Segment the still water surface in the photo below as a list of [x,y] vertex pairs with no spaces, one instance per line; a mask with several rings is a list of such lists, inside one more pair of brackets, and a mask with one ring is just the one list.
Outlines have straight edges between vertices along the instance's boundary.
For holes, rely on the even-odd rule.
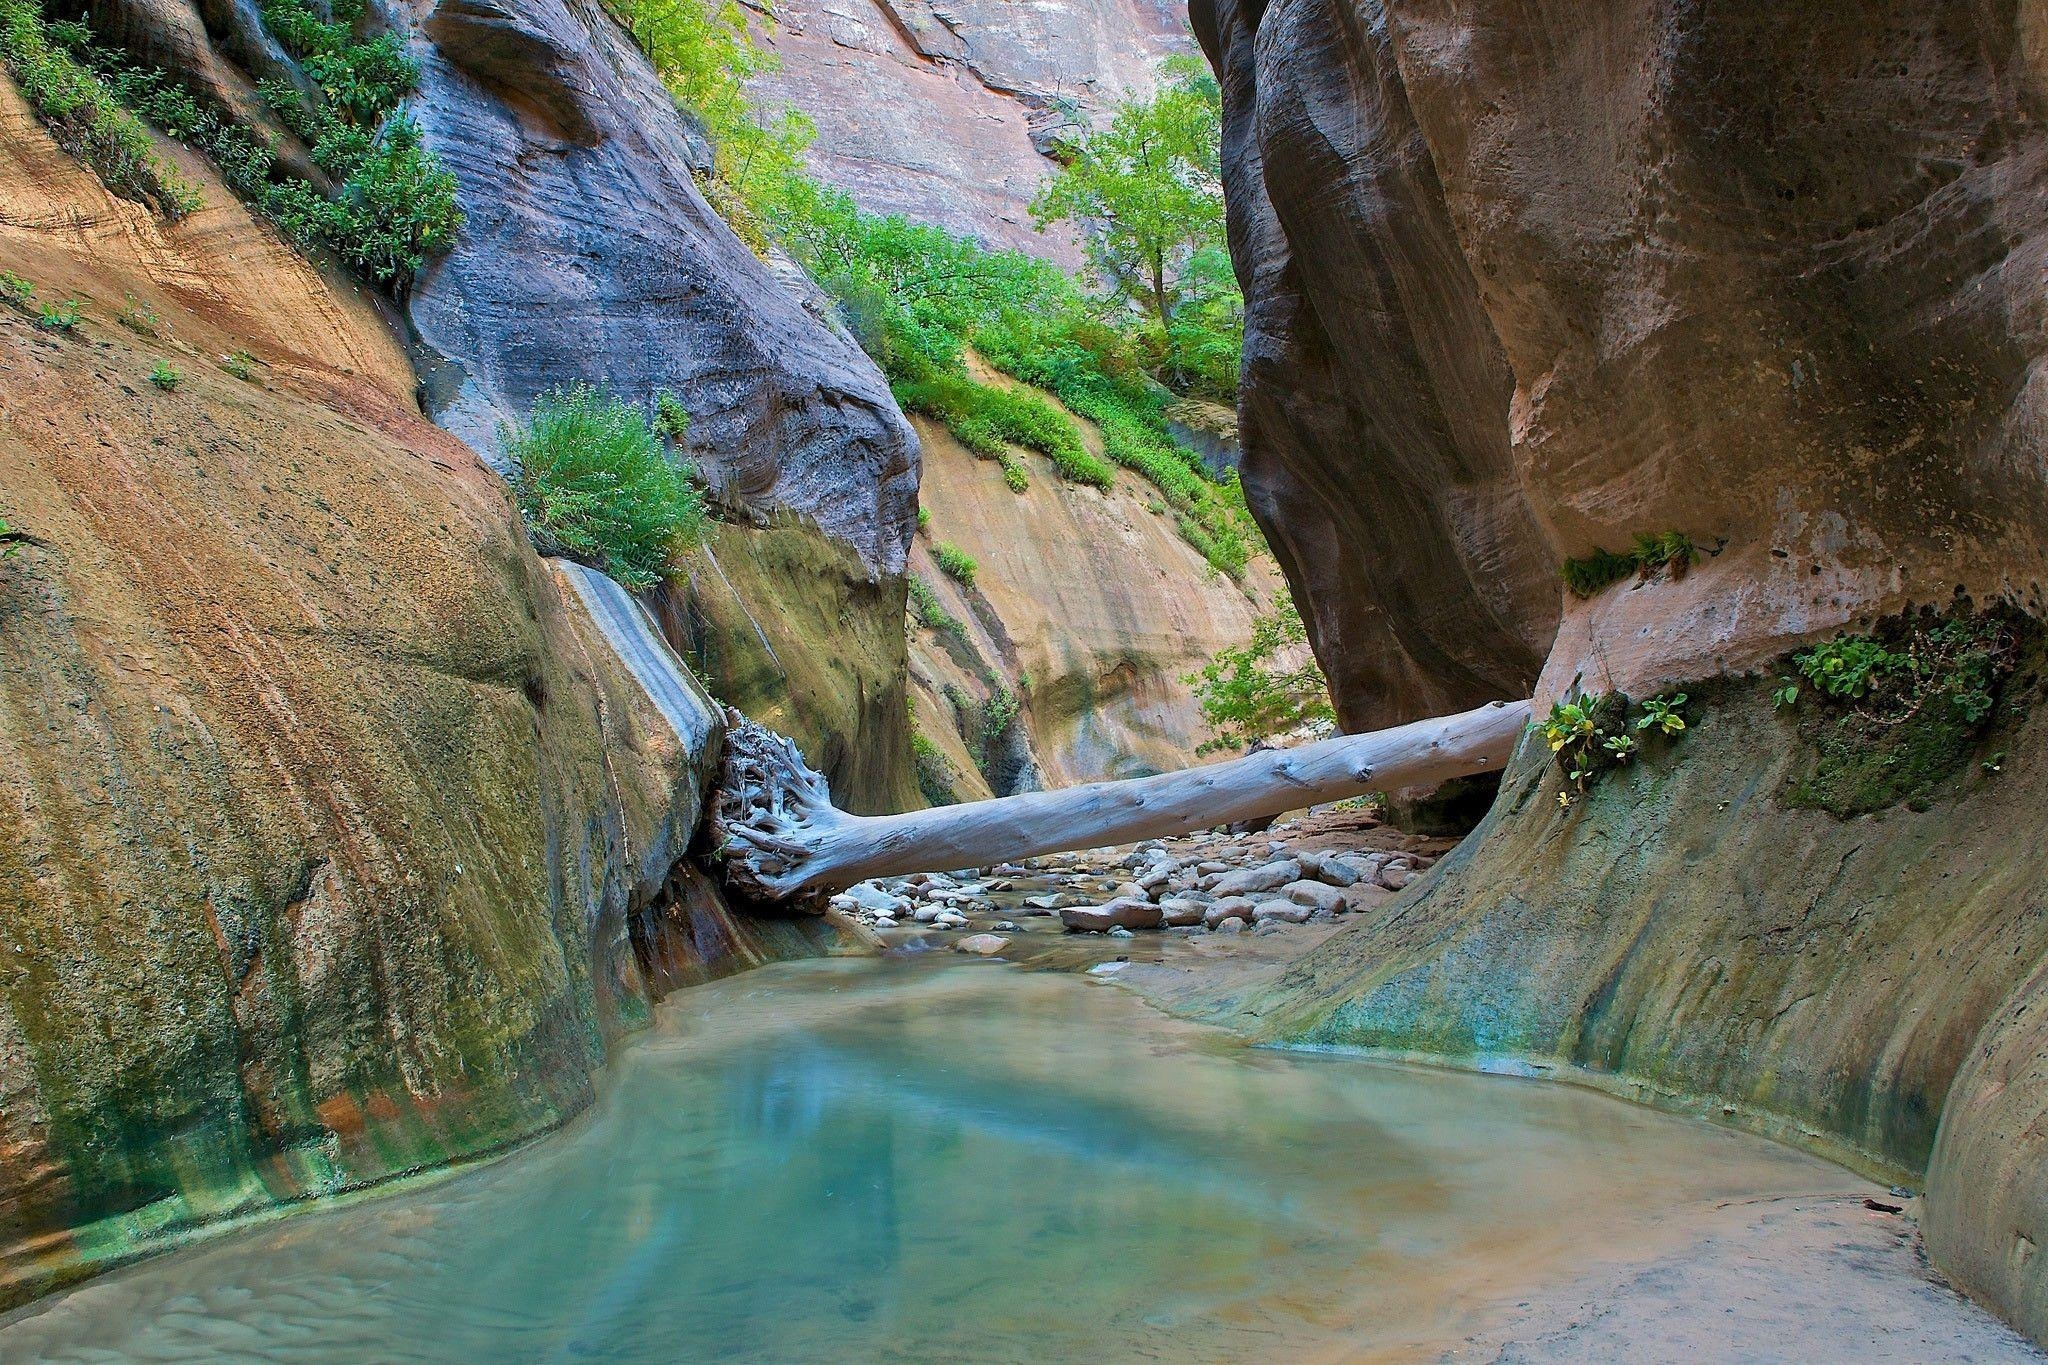
[[93,1283],[0,1330],[5,1361],[1054,1361],[1402,1359],[1456,1342],[1481,1309],[1588,1266],[1622,1245],[1641,1250],[1701,1203],[1842,1186],[1842,1173],[1763,1142],[1563,1087],[1243,1048],[1221,1033],[1164,1019],[1119,989],[984,963],[821,961],[772,968],[679,995],[612,1070],[598,1108],[564,1132],[460,1177],[238,1233]]

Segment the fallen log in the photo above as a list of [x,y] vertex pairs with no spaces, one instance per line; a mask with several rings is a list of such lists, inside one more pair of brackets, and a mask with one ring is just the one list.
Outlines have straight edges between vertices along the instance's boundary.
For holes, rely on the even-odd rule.
[[1043,853],[1099,847],[1190,832],[1368,793],[1438,785],[1453,778],[1502,769],[1529,717],[1529,702],[1490,703],[1473,711],[1144,778],[1107,782],[885,816],[855,816],[833,808],[825,779],[807,765],[791,741],[729,710],[725,767],[711,828],[714,852],[731,887],[750,899],[773,902],[825,894],[875,877],[989,865]]

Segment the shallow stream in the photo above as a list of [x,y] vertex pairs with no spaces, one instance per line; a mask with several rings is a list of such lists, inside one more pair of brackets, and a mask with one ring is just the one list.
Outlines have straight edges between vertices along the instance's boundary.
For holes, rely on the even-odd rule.
[[1171,1361],[1407,1358],[1458,1341],[1488,1306],[1595,1264],[1611,1247],[1656,1245],[1660,1227],[1707,1202],[1843,1187],[1843,1173],[1762,1141],[1560,1086],[1244,1048],[1225,1034],[1167,1019],[1113,986],[947,955],[918,961],[830,960],[775,967],[679,994],[609,1072],[599,1106],[565,1131],[494,1164],[393,1194],[249,1229],[91,1283],[0,1330],[0,1359],[18,1360],[537,1361]]

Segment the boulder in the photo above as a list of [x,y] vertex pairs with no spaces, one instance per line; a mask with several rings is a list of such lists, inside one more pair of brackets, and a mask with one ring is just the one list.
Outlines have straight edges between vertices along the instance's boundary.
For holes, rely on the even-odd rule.
[[1068,930],[1101,932],[1114,928],[1131,928],[1154,929],[1161,927],[1163,916],[1161,908],[1142,898],[1121,897],[1098,906],[1070,907],[1059,912],[1063,924]]
[[1253,909],[1254,922],[1279,921],[1289,923],[1305,923],[1313,912],[1309,906],[1287,899],[1271,899],[1260,902]]
[[1178,897],[1170,897],[1159,903],[1163,924],[1167,927],[1180,927],[1203,924],[1208,906],[1207,902]]
[[1230,897],[1217,900],[1207,906],[1204,912],[1203,923],[1210,928],[1218,928],[1226,920],[1233,917],[1243,920],[1250,920],[1255,902],[1245,897]]
[[1289,900],[1319,913],[1332,915],[1342,912],[1345,906],[1343,889],[1318,881],[1300,880],[1283,887],[1283,895]]
[[983,956],[993,956],[1003,951],[1008,946],[1008,939],[1000,935],[992,933],[979,933],[964,937],[956,942],[954,946],[955,951]]
[[1218,897],[1237,896],[1276,889],[1302,878],[1303,868],[1298,861],[1286,859],[1226,874],[1206,888]]

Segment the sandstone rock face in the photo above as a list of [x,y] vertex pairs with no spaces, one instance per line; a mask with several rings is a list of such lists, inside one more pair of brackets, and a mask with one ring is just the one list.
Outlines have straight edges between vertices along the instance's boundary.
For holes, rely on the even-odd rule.
[[[24,538],[0,571],[0,1053],[0,1302],[9,1303],[170,1241],[204,1222],[491,1150],[554,1125],[585,1103],[608,1041],[643,1014],[658,983],[815,945],[817,931],[750,931],[713,903],[692,912],[730,932],[663,944],[641,922],[670,913],[669,870],[691,839],[715,748],[681,744],[558,578],[531,551],[499,479],[415,408],[411,365],[371,302],[285,249],[196,161],[177,153],[212,205],[173,227],[108,194],[33,123],[12,85],[0,79],[0,255],[46,299],[79,298],[85,317],[71,333],[40,332],[14,309],[0,315],[0,511]],[[219,359],[238,350],[252,355],[252,381],[229,375]],[[169,393],[148,381],[158,362],[183,374]]]
[[[1804,642],[1911,607],[2008,598],[2039,617],[2048,549],[2048,466],[2040,460],[2048,140],[2042,129],[2044,19],[2037,5],[1574,5],[1543,0],[1195,1],[1196,30],[1224,78],[1233,242],[1250,309],[1242,432],[1246,485],[1296,586],[1347,723],[1382,722],[1535,683],[1539,707],[1573,685],[1641,694],[1763,667]],[[1261,1013],[1291,1035],[1456,1053],[1534,1052],[1775,1130],[1877,1171],[1929,1182],[1928,1245],[1947,1272],[2039,1336],[2048,1336],[2048,1275],[2033,1252],[2048,1225],[2034,1129],[2048,1104],[2038,1052],[2040,852],[2009,837],[2040,797],[2039,734],[2013,735],[2009,780],[1957,791],[1931,808],[1839,822],[1781,802],[1795,740],[1748,683],[1725,694],[1665,781],[1630,806],[1560,813],[1536,757],[1518,766],[1482,832],[1442,871],[1316,951]],[[1558,610],[1560,561],[1672,530],[1708,552],[1683,579],[1626,580]]]
[[782,69],[758,78],[754,89],[771,105],[788,104],[804,112],[818,128],[809,163],[825,182],[847,191],[866,209],[939,225],[997,247],[1014,247],[1075,267],[1081,262],[1076,244],[1066,233],[1039,234],[1031,224],[1027,206],[1052,164],[1045,156],[1064,132],[1127,93],[1150,93],[1156,61],[1188,46],[1178,0],[1058,0],[1028,5],[991,0],[936,4],[923,0],[794,0],[775,7],[774,22],[762,25],[766,45],[781,58]]
[[917,447],[879,372],[851,340],[809,313],[706,205],[691,176],[691,136],[651,67],[600,8],[557,0],[441,0],[423,22],[431,44],[417,104],[425,138],[457,177],[467,221],[454,250],[430,269],[409,302],[425,343],[448,361],[433,383],[440,419],[480,449],[493,449],[501,421],[522,417],[536,394],[569,381],[599,385],[650,409],[656,390],[669,388],[692,413],[687,447],[720,497],[762,512],[794,512],[855,551],[872,578],[899,574],[915,516]]
[[1248,304],[1239,432],[1246,495],[1295,589],[1345,727],[1366,730],[1527,692],[1549,643],[1558,608],[1553,568],[1509,449],[1512,377],[1441,195],[1429,152],[1409,111],[1379,5],[1351,7],[1336,0],[1279,0],[1260,9],[1226,0],[1194,0],[1192,17],[1225,87],[1224,161],[1233,253]]
[[[962,797],[988,795],[989,784],[960,735],[959,698],[982,703],[997,686],[1009,689],[1022,703],[1014,746],[993,757],[994,785],[1004,792],[1169,771],[1205,760],[1195,753],[1208,733],[1185,677],[1222,649],[1242,644],[1280,587],[1269,559],[1255,561],[1242,588],[1214,571],[1178,534],[1170,517],[1153,510],[1158,491],[1127,472],[1108,493],[1061,482],[1047,460],[1028,451],[1017,456],[1030,471],[1030,488],[1020,496],[1006,486],[996,462],[976,458],[942,427],[914,418],[926,456],[924,495],[932,527],[913,542],[911,568],[964,630],[958,638],[911,623],[912,694],[921,733],[941,746]],[[938,540],[960,547],[979,564],[975,587],[966,590],[939,570],[930,555]]]
[[1196,1],[1196,30],[1225,76],[1234,243],[1251,311],[1245,396],[1246,481],[1299,588],[1349,723],[1384,722],[1527,682],[1550,637],[1560,559],[1673,529],[1718,552],[1679,584],[1617,586],[1569,611],[1543,677],[1546,698],[1581,676],[1632,690],[1748,666],[1844,622],[1967,591],[2040,601],[2047,474],[2025,451],[2038,441],[2043,143],[2029,112],[2039,92],[2038,21],[2027,7],[1924,11],[1902,3],[1821,13],[1764,5],[1646,5],[1589,18],[1581,6],[1539,3],[1368,3],[1341,21],[1328,0]]
[[720,695],[795,736],[849,809],[894,809],[916,800],[907,767],[900,577],[916,513],[918,445],[873,363],[797,282],[778,279],[706,205],[692,177],[708,154],[644,58],[598,5],[551,0],[443,0],[423,20],[432,49],[425,62],[418,113],[428,141],[456,175],[467,222],[453,251],[431,268],[410,299],[411,317],[438,360],[427,377],[439,421],[486,451],[542,390],[569,382],[596,384],[650,409],[658,390],[671,390],[692,414],[686,448],[739,526],[718,528],[663,612],[672,635]]

